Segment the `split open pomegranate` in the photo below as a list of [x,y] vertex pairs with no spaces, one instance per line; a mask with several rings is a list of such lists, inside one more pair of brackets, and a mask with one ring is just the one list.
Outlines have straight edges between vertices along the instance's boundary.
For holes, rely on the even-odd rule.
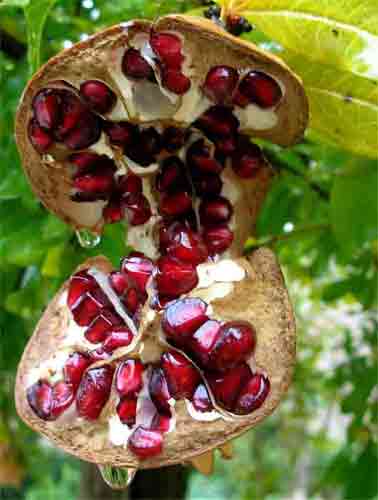
[[105,225],[124,220],[128,222],[128,242],[136,249],[114,269],[102,256],[88,261],[67,282],[48,307],[24,353],[17,376],[16,393],[17,410],[26,423],[69,452],[102,465],[152,467],[189,461],[247,430],[273,411],[289,386],[295,354],[295,328],[289,300],[276,259],[269,249],[260,249],[248,258],[242,258],[244,241],[253,231],[255,220],[273,173],[259,147],[250,141],[250,136],[265,138],[286,146],[301,137],[307,120],[307,103],[300,82],[280,61],[196,18],[169,16],[153,24],[139,20],[106,30],[55,57],[31,80],[20,106],[15,133],[25,169],[33,188],[46,207],[74,227],[101,233]]

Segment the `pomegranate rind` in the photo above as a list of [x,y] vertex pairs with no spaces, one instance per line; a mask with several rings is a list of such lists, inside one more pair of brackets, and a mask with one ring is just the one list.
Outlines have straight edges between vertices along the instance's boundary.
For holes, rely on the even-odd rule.
[[[61,159],[39,154],[32,145],[28,136],[27,126],[32,116],[32,100],[39,90],[48,86],[54,81],[64,79],[78,87],[85,73],[85,79],[97,79],[107,84],[123,103],[122,97],[109,68],[109,61],[116,50],[127,46],[127,42],[139,31],[173,31],[182,35],[185,41],[184,50],[190,55],[191,77],[192,85],[201,86],[209,69],[214,66],[224,64],[241,69],[253,68],[263,71],[279,80],[285,88],[285,93],[276,110],[279,122],[270,130],[243,129],[242,132],[266,139],[281,145],[289,145],[298,141],[302,136],[308,120],[308,104],[301,82],[291,70],[277,58],[260,50],[254,45],[234,37],[207,20],[201,18],[179,15],[163,17],[153,24],[146,21],[136,21],[104,30],[64,51],[54,57],[38,71],[30,81],[24,93],[17,112],[15,135],[23,166],[34,192],[46,207],[68,224],[78,228],[85,228],[101,233],[104,223],[102,213],[103,203],[75,203],[70,198],[72,183],[69,170]],[[186,126],[190,122],[176,124]]]
[[[227,321],[250,321],[255,327],[257,332],[257,344],[255,354],[255,361],[257,369],[267,375],[271,383],[271,391],[261,407],[246,417],[228,420],[220,419],[211,423],[198,421],[189,416],[183,401],[177,403],[175,407],[177,424],[174,432],[165,435],[162,454],[141,462],[125,448],[113,445],[107,438],[107,425],[106,420],[115,404],[112,395],[99,421],[89,425],[74,419],[68,422],[45,422],[35,415],[27,402],[26,393],[28,375],[32,369],[51,357],[64,339],[68,308],[62,303],[61,296],[68,288],[66,282],[47,308],[25,350],[18,368],[15,395],[18,414],[28,426],[45,436],[60,448],[86,461],[116,466],[152,468],[190,461],[194,457],[220,446],[256,425],[274,411],[289,387],[295,360],[295,325],[293,313],[280,269],[274,254],[269,249],[261,248],[247,258],[238,259],[237,263],[245,269],[247,276],[243,281],[234,283],[234,290],[224,298],[212,300],[211,305],[215,316]],[[103,257],[97,257],[83,264],[80,269],[95,267],[106,273],[112,270],[111,264]],[[195,289],[188,296],[206,298],[206,289]]]

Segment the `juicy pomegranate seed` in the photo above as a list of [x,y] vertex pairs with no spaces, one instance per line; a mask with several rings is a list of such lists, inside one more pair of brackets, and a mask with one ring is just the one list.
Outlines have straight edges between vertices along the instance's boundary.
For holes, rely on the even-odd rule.
[[131,193],[124,196],[121,203],[122,207],[126,213],[127,219],[130,225],[141,225],[147,222],[150,218],[152,214],[149,202],[147,198],[143,194],[137,193],[135,194]]
[[214,408],[208,393],[206,386],[201,382],[197,387],[193,395],[192,402],[195,409],[200,412],[211,412]]
[[117,327],[112,330],[104,341],[103,346],[104,351],[108,353],[112,352],[117,349],[121,347],[126,347],[131,343],[133,339],[133,335],[130,330],[126,327]]
[[118,392],[121,396],[134,396],[141,390],[143,383],[142,376],[143,370],[143,366],[141,362],[133,359],[129,359],[120,364],[117,370],[116,377],[116,388]]
[[168,387],[166,378],[164,373],[161,368],[154,368],[151,374],[149,382],[149,392],[152,400],[159,412],[170,415],[170,406],[168,401],[171,397]]
[[174,69],[164,69],[162,73],[162,83],[163,87],[172,92],[178,95],[182,95],[189,91],[191,86],[191,82],[189,78],[185,76],[182,72]]
[[213,174],[205,174],[207,175],[202,175],[194,179],[194,184],[196,192],[199,196],[215,196],[219,195],[222,189],[223,185],[221,178],[217,175]]
[[218,254],[222,253],[228,249],[232,244],[234,236],[232,232],[227,225],[218,225],[215,227],[210,227],[205,229],[203,233],[203,237],[208,249],[211,254]]
[[192,207],[192,201],[190,195],[185,191],[170,195],[168,194],[163,196],[160,202],[159,209],[160,213],[164,216],[178,216],[183,214],[189,211]]
[[99,315],[101,309],[110,305],[109,301],[105,294],[99,289],[95,289],[94,291],[90,291],[85,293],[80,300],[76,301],[71,310],[74,319],[76,323],[80,326],[88,326],[93,321],[95,317]]
[[140,426],[139,425],[132,433],[129,438],[128,443],[128,447],[132,453],[141,459],[146,459],[158,455],[162,452],[163,442],[163,437],[161,432],[154,430],[148,430]]
[[219,174],[223,169],[223,165],[214,158],[211,155],[209,147],[206,146],[204,140],[200,139],[192,144],[188,150],[187,155],[187,160],[189,164],[192,169],[195,168],[193,173],[210,174]]
[[241,391],[237,400],[234,410],[235,413],[243,415],[248,414],[260,407],[264,402],[270,390],[270,383],[268,379],[262,374],[255,374],[249,381]]
[[230,108],[219,106],[213,106],[206,111],[198,120],[196,124],[199,128],[207,133],[217,135],[222,137],[226,137],[235,133],[239,127],[239,120],[235,117]]
[[101,313],[101,314],[94,319],[86,330],[84,335],[87,340],[92,343],[97,343],[102,342],[106,339],[107,334],[113,327],[121,325],[122,321],[120,317],[117,314],[105,309]]
[[30,406],[36,415],[40,418],[44,420],[51,420],[51,412],[53,401],[53,391],[51,385],[46,381],[40,380],[28,388],[26,392],[28,402]]
[[156,414],[152,421],[151,426],[151,430],[155,430],[163,432],[168,432],[170,427],[170,425],[171,415],[162,415]]
[[147,299],[147,295],[143,292],[144,293],[138,292],[139,291],[135,288],[130,288],[126,293],[122,300],[123,303],[129,313],[134,314],[136,313],[139,307],[143,305],[146,301]]
[[163,354],[161,358],[161,365],[166,378],[169,391],[173,398],[178,399],[186,398],[191,399],[193,395],[194,391],[201,379],[200,375],[196,368],[180,353],[173,351],[168,351]]
[[124,215],[124,213],[121,205],[121,201],[120,199],[112,198],[104,208],[102,213],[104,220],[108,223],[113,224],[111,223],[116,223],[123,219]]
[[208,320],[197,330],[189,341],[189,348],[197,362],[203,367],[207,367],[208,363],[213,351],[214,346],[219,338],[221,326],[219,322],[215,320]]
[[155,52],[165,65],[167,65],[169,68],[180,69],[184,58],[181,52],[182,44],[180,38],[175,35],[168,33],[153,33],[150,39],[150,43],[153,50]]
[[118,182],[118,189],[122,194],[131,193],[135,194],[142,193],[143,189],[143,184],[142,179],[133,173],[129,173],[129,174],[119,177]]
[[112,169],[108,169],[99,173],[90,173],[77,176],[73,182],[73,187],[79,191],[73,195],[75,200],[80,200],[89,201],[101,199],[107,199],[110,195],[114,186],[114,178]]
[[135,138],[137,134],[137,130],[136,126],[126,121],[119,122],[104,122],[104,130],[112,144],[117,146],[124,147],[132,142]]
[[230,98],[238,82],[239,78],[237,70],[228,66],[214,66],[208,73],[203,88],[205,95],[214,101],[220,104]]
[[82,83],[80,87],[80,93],[84,99],[88,102],[92,109],[99,113],[105,113],[109,112],[113,108],[115,104],[117,99],[115,93],[104,83],[100,81],[96,80],[89,80]]
[[63,369],[63,373],[65,382],[72,385],[75,391],[79,385],[84,372],[88,367],[92,361],[88,355],[84,353],[77,352],[73,352],[69,357],[66,362]]
[[137,255],[132,255],[125,257],[122,261],[121,268],[122,272],[132,279],[139,289],[140,291],[144,292],[146,288],[147,283],[152,273],[154,268],[154,264],[150,259],[146,257],[141,254],[141,256]]
[[244,77],[239,86],[239,93],[248,98],[249,102],[257,105],[262,108],[269,108],[277,105],[282,97],[282,92],[280,87],[274,79],[265,73],[258,71],[251,71]]
[[202,202],[199,210],[201,223],[206,226],[221,224],[229,221],[233,213],[233,209],[231,203],[225,198],[221,196],[218,196]]
[[101,160],[101,163],[105,162],[107,164],[112,161],[105,156],[102,156],[95,153],[85,152],[81,152],[79,153],[75,153],[71,154],[68,158],[68,162],[74,164],[77,168],[77,172],[83,172],[88,171],[91,167],[95,167]]
[[256,144],[251,143],[248,139],[242,143],[232,156],[232,167],[234,171],[239,177],[244,178],[251,178],[255,177],[265,162],[260,148]]
[[76,398],[76,406],[79,416],[80,416],[88,420],[96,420],[99,416],[109,397],[111,389],[113,374],[113,368],[110,366],[103,366],[101,367],[89,369],[84,375],[79,386]]
[[176,232],[173,237],[172,242],[167,249],[168,255],[180,261],[187,262],[196,265],[207,260],[208,254],[207,248],[199,235],[190,229],[185,228]]
[[181,129],[174,127],[170,126],[165,129],[163,133],[162,140],[163,145],[164,149],[170,152],[174,152],[178,150],[185,145],[186,133],[185,129]]
[[77,273],[72,276],[70,280],[68,293],[67,298],[67,304],[69,307],[71,309],[81,296],[86,292],[92,290],[98,286],[96,280],[84,270]]
[[215,399],[218,404],[229,411],[234,411],[235,403],[242,388],[252,375],[251,371],[248,365],[242,364],[226,374],[208,374],[207,379]]
[[152,127],[140,131],[134,139],[133,143],[125,146],[125,154],[135,162],[142,166],[146,167],[155,162],[155,156],[160,152],[162,147],[160,134]]
[[98,348],[89,352],[89,353],[91,360],[92,363],[105,360],[109,358],[110,354],[107,352],[101,347],[99,348]]
[[98,141],[101,134],[101,123],[98,117],[90,112],[86,112],[79,120],[76,127],[66,134],[63,139],[63,143],[70,149],[75,150],[85,149]]
[[252,353],[256,344],[256,334],[254,328],[249,323],[242,321],[232,321],[224,324],[220,329],[219,335],[212,351],[210,359],[210,366],[217,371],[222,372],[229,370],[248,358]]
[[50,130],[56,127],[60,119],[60,101],[59,97],[56,92],[50,89],[45,90],[41,90],[34,98],[32,104],[35,119],[39,126],[45,129]]
[[216,148],[216,154],[220,155],[227,156],[231,155],[237,148],[237,140],[236,135],[231,135],[227,137],[222,137],[220,138],[214,137],[213,140],[215,144]]
[[131,427],[135,424],[136,418],[137,402],[137,398],[122,398],[118,404],[116,410],[119,417],[122,423],[127,425]]
[[129,48],[125,53],[123,57],[122,64],[122,70],[125,75],[130,78],[139,79],[145,79],[150,78],[153,74],[152,67],[148,63],[141,55],[139,51],[133,48]]
[[195,267],[188,263],[178,262],[174,259],[170,257],[161,257],[158,261],[158,272],[156,278],[157,287],[160,294],[164,296],[175,297],[188,292],[194,288],[198,282],[198,276]]
[[188,184],[185,174],[185,166],[181,159],[175,156],[173,156],[168,158],[164,161],[156,179],[156,187],[159,192],[164,193],[177,191],[181,188],[184,191]]
[[58,418],[72,403],[74,399],[74,393],[73,386],[62,381],[56,383],[53,387],[52,396],[53,400],[51,411],[51,418],[54,419]]
[[124,273],[117,271],[113,271],[109,276],[109,280],[112,287],[116,292],[118,295],[122,296],[127,290],[130,284],[130,280],[128,278]]
[[206,322],[208,318],[206,315],[207,304],[203,300],[196,298],[184,298],[173,302],[166,307],[162,319],[162,327],[168,338],[178,345],[183,345],[201,325]]
[[79,123],[85,119],[88,114],[91,114],[83,102],[75,95],[69,91],[60,89],[56,92],[59,94],[60,102],[60,112],[61,116],[58,124],[54,130],[54,135],[57,141],[61,141],[73,130],[78,127]]
[[53,140],[48,133],[39,126],[35,120],[31,120],[28,127],[28,135],[31,142],[33,146],[39,153],[43,153],[47,151],[53,144]]

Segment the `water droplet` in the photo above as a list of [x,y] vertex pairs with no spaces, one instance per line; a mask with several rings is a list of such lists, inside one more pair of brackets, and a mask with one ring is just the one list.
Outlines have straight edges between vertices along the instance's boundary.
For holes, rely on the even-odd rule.
[[136,474],[138,468],[115,467],[108,465],[98,465],[99,470],[105,483],[111,488],[120,490],[125,489],[130,485]]
[[76,231],[76,235],[79,243],[83,248],[90,249],[95,247],[100,243],[101,239],[101,235],[97,234],[85,229],[81,229]]

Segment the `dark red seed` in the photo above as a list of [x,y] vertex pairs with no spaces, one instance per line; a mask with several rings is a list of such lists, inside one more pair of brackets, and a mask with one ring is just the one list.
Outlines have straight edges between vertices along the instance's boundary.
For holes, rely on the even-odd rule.
[[209,361],[213,352],[214,347],[219,339],[221,326],[219,322],[215,320],[208,320],[197,330],[189,341],[189,348],[195,359],[201,366],[208,367]]
[[31,142],[33,146],[39,153],[43,153],[47,151],[52,146],[53,140],[51,136],[44,130],[39,126],[35,120],[30,120],[28,128],[28,135]]
[[127,425],[131,427],[135,424],[136,418],[137,402],[137,398],[122,398],[119,402],[116,409],[118,415],[122,423]]
[[70,149],[75,150],[85,149],[98,141],[101,134],[101,122],[97,116],[90,112],[86,112],[79,120],[76,127],[66,134],[63,139],[63,143]]
[[197,233],[192,230],[187,228],[184,228],[174,233],[171,244],[168,246],[167,251],[168,255],[180,261],[187,262],[196,265],[207,260],[208,256],[208,251],[201,237]]
[[171,92],[178,95],[182,95],[189,91],[191,86],[191,82],[189,78],[185,76],[182,72],[174,69],[164,69],[162,73],[162,86]]
[[261,374],[255,374],[243,388],[240,393],[233,411],[237,414],[243,415],[248,414],[260,407],[264,402],[270,390],[270,383],[268,378]]
[[76,406],[78,415],[88,420],[95,420],[98,418],[110,395],[113,375],[114,370],[110,365],[89,369],[84,375],[79,386],[76,398]]
[[137,286],[140,291],[144,292],[146,288],[147,283],[154,269],[154,265],[152,261],[148,258],[142,254],[140,255],[132,255],[125,257],[122,261],[121,268],[122,272],[132,279]]
[[122,64],[122,70],[125,75],[130,78],[137,79],[145,79],[150,78],[153,74],[152,68],[137,49],[131,48],[125,52],[123,57]]
[[92,363],[99,361],[102,361],[108,359],[110,356],[111,355],[107,352],[101,347],[99,348],[98,348],[89,352],[89,353],[91,360]]
[[179,190],[185,190],[185,188],[188,184],[185,174],[185,166],[181,159],[175,156],[173,156],[168,158],[164,161],[158,174],[156,178],[156,188],[159,192],[163,193],[172,192]]
[[182,43],[180,38],[173,34],[169,33],[153,33],[150,39],[150,44],[152,48],[155,53],[162,61],[166,65],[170,68],[176,70],[180,69],[184,58],[181,51],[182,47]]
[[214,196],[219,195],[223,187],[223,183],[219,175],[213,174],[208,174],[199,176],[193,180],[196,192],[200,196]]
[[104,83],[98,80],[89,80],[82,83],[80,87],[80,94],[87,102],[93,110],[99,113],[108,113],[114,106],[116,102],[117,98],[114,92]]
[[156,407],[158,411],[164,414],[170,414],[170,406],[168,402],[171,397],[168,387],[166,378],[164,373],[161,368],[153,368],[149,382],[149,392],[152,400]]
[[66,362],[63,369],[63,373],[65,382],[72,385],[75,391],[79,385],[84,372],[92,362],[90,358],[87,354],[79,352],[73,352],[69,357]]
[[32,104],[35,119],[39,126],[47,130],[51,130],[56,127],[60,119],[60,101],[59,97],[57,93],[50,89],[42,89],[34,98]]
[[201,223],[206,226],[210,226],[225,223],[229,221],[233,213],[233,209],[231,203],[225,198],[221,196],[217,196],[207,200],[202,201],[199,210]]
[[193,406],[197,411],[202,412],[211,412],[214,408],[205,384],[200,383],[197,387],[193,395],[192,402]]
[[106,164],[113,161],[105,156],[94,153],[88,152],[81,152],[79,153],[75,153],[71,154],[68,158],[68,162],[74,164],[77,168],[77,172],[84,172],[89,170],[94,167],[101,162],[101,163],[105,162]]
[[109,353],[121,347],[126,347],[131,343],[133,339],[133,335],[129,329],[124,326],[120,326],[122,327],[117,327],[112,330],[108,335],[105,340],[103,344],[103,348],[105,352]]
[[197,121],[196,124],[199,128],[207,133],[216,135],[222,137],[226,137],[235,134],[239,127],[239,121],[230,108],[219,106],[213,106],[206,111]]
[[146,167],[150,165],[156,161],[156,155],[160,152],[162,147],[160,134],[152,127],[150,127],[139,132],[135,138],[133,143],[126,146],[124,150],[126,156],[141,166]]
[[207,321],[208,318],[206,314],[207,305],[203,300],[196,298],[184,298],[173,302],[165,308],[162,319],[162,327],[169,340],[180,346],[184,345],[196,330]]
[[212,68],[208,73],[203,87],[203,91],[208,98],[220,104],[221,104],[230,99],[239,79],[238,71],[228,66],[219,65]]
[[137,193],[136,194],[130,193],[123,197],[121,203],[126,215],[129,224],[134,226],[143,224],[147,222],[150,218],[152,214],[149,202],[147,198],[143,194]]
[[101,171],[89,173],[75,177],[73,181],[73,187],[78,191],[72,197],[77,201],[81,200],[84,201],[89,201],[103,199],[107,199],[110,195],[114,187],[114,177],[113,170],[109,169],[105,169]]
[[232,100],[232,104],[236,106],[238,106],[244,108],[249,104],[249,98],[244,95],[240,93],[239,89],[237,89],[234,94]]
[[124,147],[128,145],[134,141],[137,134],[137,130],[136,126],[126,121],[119,122],[104,122],[104,130],[112,144],[117,146]]
[[162,415],[156,414],[153,419],[151,425],[151,430],[155,430],[157,431],[164,432],[164,433],[169,431],[170,425],[171,415]]
[[57,141],[61,141],[77,128],[88,116],[92,114],[81,100],[71,92],[66,90],[58,90],[61,103],[61,118],[58,125],[54,130],[54,135]]
[[203,238],[206,244],[208,249],[211,254],[218,254],[222,253],[228,249],[232,245],[234,237],[231,229],[226,225],[218,225],[214,227],[205,228],[203,234]]
[[162,452],[163,444],[163,437],[161,432],[154,430],[148,430],[140,426],[139,425],[132,433],[129,438],[128,443],[128,447],[130,451],[140,459],[146,459],[158,455]]
[[256,343],[256,333],[253,327],[248,322],[242,321],[231,321],[222,325],[220,329],[219,335],[210,356],[210,366],[215,370],[221,372],[227,371],[249,358],[254,350]]
[[122,324],[122,319],[114,312],[110,310],[105,309],[101,311],[101,314],[94,319],[84,333],[85,338],[92,343],[96,343],[103,342],[108,334],[113,328]]
[[121,201],[120,199],[112,198],[104,208],[102,213],[104,218],[105,222],[110,224],[119,222],[119,221],[123,219],[124,215],[121,205]]
[[269,108],[277,105],[282,97],[282,92],[278,83],[270,76],[265,73],[258,71],[251,71],[243,78],[239,85],[239,93],[248,98],[249,102],[257,105],[262,108]]
[[131,172],[126,175],[119,177],[118,182],[118,189],[122,194],[131,193],[135,194],[142,193],[143,189],[143,183],[141,178]]
[[121,272],[117,271],[113,271],[109,276],[109,281],[112,287],[116,292],[119,296],[122,296],[127,290],[130,284],[130,281],[127,275]]
[[46,381],[40,380],[28,388],[26,392],[27,400],[30,406],[36,415],[40,418],[44,420],[51,420],[51,412],[53,401],[53,391],[51,385]]
[[228,156],[232,154],[237,148],[237,139],[235,135],[231,135],[227,137],[216,138],[216,137],[213,138],[216,148],[216,153],[224,156]]
[[52,395],[52,399],[51,418],[54,419],[58,418],[72,403],[74,399],[74,391],[73,386],[62,381],[58,381],[53,387]]
[[75,321],[79,326],[88,326],[100,312],[104,307],[110,307],[110,302],[106,295],[99,288],[92,291],[89,291],[82,295],[81,299],[75,302],[75,303],[71,309],[72,314]]
[[178,216],[186,213],[192,209],[192,203],[191,196],[185,191],[173,194],[167,194],[162,196],[159,206],[160,213],[164,216]]
[[242,142],[242,143],[232,156],[232,167],[234,171],[239,177],[248,179],[256,176],[262,167],[265,163],[261,150],[257,145],[252,143],[248,139]]
[[200,375],[194,365],[181,354],[174,351],[168,351],[163,354],[161,358],[161,365],[166,378],[169,391],[174,399],[183,399],[181,398],[191,399],[196,388],[201,379]]
[[130,288],[123,297],[122,301],[128,312],[132,314],[132,315],[136,313],[139,307],[141,307],[145,303],[147,299],[147,295],[143,292],[139,291],[135,288]]
[[162,253],[166,252],[167,248],[173,243],[175,234],[179,231],[187,229],[186,225],[180,222],[175,221],[170,224],[161,223],[159,230],[159,239],[160,249]]
[[143,371],[143,366],[141,362],[133,359],[128,359],[118,366],[116,377],[116,388],[118,393],[122,396],[135,396],[141,390],[143,383],[142,377]]
[[187,161],[192,170],[194,169],[194,174],[219,174],[223,169],[223,165],[214,158],[211,154],[210,148],[206,146],[204,140],[200,139],[191,145],[187,152]]
[[170,152],[174,152],[178,150],[184,146],[186,137],[186,130],[177,128],[172,126],[165,128],[163,133],[162,140],[163,148]]
[[248,365],[242,364],[225,374],[213,374],[209,373],[207,377],[211,390],[216,401],[220,406],[230,411],[233,411],[236,402],[241,390],[251,377],[252,373]]
[[71,309],[81,296],[88,291],[92,290],[98,286],[96,281],[85,269],[73,275],[70,280],[67,298],[67,306]]
[[161,257],[158,261],[158,272],[156,278],[156,282],[159,293],[164,296],[168,296],[173,298],[190,291],[195,288],[198,282],[198,276],[195,267],[188,263],[179,262],[172,258],[167,256],[168,257]]

